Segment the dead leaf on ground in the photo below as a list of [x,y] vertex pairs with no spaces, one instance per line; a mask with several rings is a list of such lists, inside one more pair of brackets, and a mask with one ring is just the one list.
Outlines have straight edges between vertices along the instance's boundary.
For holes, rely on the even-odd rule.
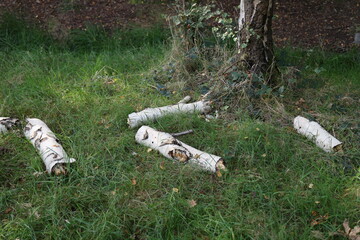
[[135,178],[131,179],[131,181],[132,185],[136,185],[137,183],[136,179]]
[[42,216],[36,211],[33,212],[35,213],[33,213],[36,219],[38,219]]
[[312,215],[315,217],[317,217],[311,221],[311,226],[315,226],[325,222],[329,217],[329,215],[327,214],[323,215],[319,215],[316,211],[312,211]]
[[10,207],[8,208],[4,211],[4,214],[8,214],[12,212],[13,210],[14,209]]
[[161,162],[159,168],[160,166],[160,169],[164,170],[166,168],[164,166],[165,162],[163,161]]
[[317,230],[311,232],[313,237],[316,239],[326,240],[324,239],[326,239],[323,233],[319,231],[315,231]]
[[188,200],[189,207],[192,208],[196,206],[197,204],[197,202],[196,201],[192,199],[193,200]]
[[360,234],[359,236],[360,231],[360,227],[359,226],[355,226],[352,230],[349,225],[349,221],[347,220],[345,220],[343,224],[344,229],[345,231],[345,235],[348,239],[353,240],[360,240]]

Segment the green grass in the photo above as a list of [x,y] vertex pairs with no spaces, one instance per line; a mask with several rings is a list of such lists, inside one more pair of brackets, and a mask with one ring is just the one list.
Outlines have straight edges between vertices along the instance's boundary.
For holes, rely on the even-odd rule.
[[[291,239],[311,239],[314,229],[326,234],[342,229],[341,223],[348,218],[353,225],[360,219],[359,197],[354,194],[359,182],[354,182],[353,171],[345,172],[344,161],[354,168],[359,167],[359,131],[340,127],[342,122],[353,124],[360,115],[354,104],[346,107],[346,113],[333,112],[326,107],[339,94],[357,94],[359,89],[339,88],[343,79],[353,86],[359,86],[359,62],[353,61],[359,52],[331,54],[332,58],[308,56],[302,51],[286,50],[286,62],[303,68],[302,82],[317,77],[309,70],[321,66],[327,70],[319,73],[324,85],[314,89],[305,84],[296,92],[289,94],[287,101],[321,90],[312,100],[319,100],[312,108],[324,115],[318,119],[329,129],[333,128],[339,138],[347,143],[344,155],[327,154],[289,128],[281,128],[251,118],[239,111],[237,121],[218,120],[207,122],[197,116],[181,116],[167,117],[149,125],[167,132],[195,129],[195,134],[181,137],[186,143],[202,150],[221,156],[226,160],[229,172],[220,178],[187,165],[176,164],[156,153],[136,144],[134,140],[135,130],[128,129],[126,121],[128,113],[145,108],[172,104],[181,98],[181,94],[166,98],[153,89],[144,77],[151,69],[162,63],[169,48],[164,41],[167,35],[160,29],[119,32],[110,37],[99,29],[75,33],[69,42],[60,44],[38,31],[8,20],[0,26],[0,115],[22,118],[35,117],[44,120],[61,140],[69,155],[77,159],[70,167],[68,176],[60,177],[44,175],[36,177],[32,173],[44,170],[41,160],[31,145],[15,133],[0,137],[0,146],[8,150],[0,153],[0,239]],[[313,213],[330,216],[326,221],[312,227]],[[197,205],[191,208],[187,200],[195,200]],[[132,185],[132,179],[136,179],[136,185]],[[297,112],[290,106],[288,111]]]

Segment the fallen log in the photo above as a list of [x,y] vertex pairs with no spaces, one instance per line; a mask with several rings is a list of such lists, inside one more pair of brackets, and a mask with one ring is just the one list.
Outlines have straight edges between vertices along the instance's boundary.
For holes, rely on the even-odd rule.
[[25,136],[32,144],[36,148],[44,163],[46,167],[47,173],[54,173],[57,175],[66,174],[66,172],[64,164],[69,163],[75,162],[75,159],[69,158],[58,140],[55,135],[48,127],[44,122],[39,119],[33,118],[26,118],[26,125],[24,131]]
[[342,142],[341,142],[329,133],[316,122],[315,121],[311,121],[303,117],[299,116],[297,116],[294,120],[294,127],[297,131],[299,133],[305,136],[309,139],[314,141],[318,147],[322,148],[323,150],[327,152],[340,151],[342,150]]
[[210,107],[210,101],[199,101],[191,103],[185,103],[189,100],[188,96],[181,100],[178,104],[174,105],[167,106],[155,108],[148,108],[143,110],[139,112],[135,112],[128,115],[128,119],[127,121],[130,127],[130,128],[134,128],[143,124],[148,121],[153,121],[162,117],[168,115],[183,113],[194,113],[199,112],[204,113],[208,112],[211,108]]
[[177,161],[181,163],[189,163],[194,164],[199,166],[203,169],[208,171],[215,172],[226,169],[222,158],[196,149],[174,138],[171,134],[163,132],[158,131],[150,127],[146,126],[142,126],[137,132],[135,138],[136,142],[142,145],[146,146],[150,148],[158,151],[164,156],[169,159]]
[[1,133],[5,134],[6,133],[10,130],[16,126],[17,126],[21,123],[20,122],[19,120],[15,118],[5,117],[0,117],[0,133]]

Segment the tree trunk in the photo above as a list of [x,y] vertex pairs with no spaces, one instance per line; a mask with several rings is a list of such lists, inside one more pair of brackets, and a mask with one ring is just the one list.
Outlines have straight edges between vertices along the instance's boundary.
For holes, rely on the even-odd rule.
[[273,80],[274,74],[277,70],[275,65],[273,48],[272,29],[272,23],[274,0],[240,0],[239,29],[239,35],[238,46],[242,65],[248,70],[256,74],[262,74],[266,80],[270,81]]

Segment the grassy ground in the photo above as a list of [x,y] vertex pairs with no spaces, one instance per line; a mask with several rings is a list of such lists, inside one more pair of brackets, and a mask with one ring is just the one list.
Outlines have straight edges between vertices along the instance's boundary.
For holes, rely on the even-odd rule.
[[[314,111],[327,129],[335,132],[338,138],[346,142],[345,154],[326,154],[289,128],[281,128],[248,117],[240,112],[237,121],[218,120],[207,122],[197,116],[183,116],[169,117],[148,125],[171,133],[194,128],[195,133],[180,139],[195,147],[224,157],[230,171],[221,178],[183,165],[173,163],[156,153],[136,144],[134,140],[135,130],[128,129],[126,119],[128,114],[146,107],[172,104],[181,98],[181,94],[168,98],[160,94],[143,79],[148,71],[162,62],[168,49],[164,41],[167,36],[161,29],[119,32],[109,39],[96,29],[74,33],[70,42],[59,44],[38,32],[14,21],[0,26],[0,115],[22,118],[35,117],[44,120],[61,140],[69,155],[77,159],[65,178],[45,175],[33,176],[34,171],[45,171],[41,160],[31,145],[15,133],[0,137],[0,212],[0,239],[312,239],[316,230],[328,238],[328,234],[342,229],[342,223],[347,218],[353,226],[360,220],[359,182],[354,176],[359,165],[359,132],[358,128],[360,71],[359,52],[332,54],[294,50],[280,50],[279,55],[283,64],[300,66],[299,87],[296,92],[288,91],[285,101],[290,113]],[[307,103],[300,106],[292,104],[302,96]],[[342,100],[344,96],[351,98],[350,103]]]

